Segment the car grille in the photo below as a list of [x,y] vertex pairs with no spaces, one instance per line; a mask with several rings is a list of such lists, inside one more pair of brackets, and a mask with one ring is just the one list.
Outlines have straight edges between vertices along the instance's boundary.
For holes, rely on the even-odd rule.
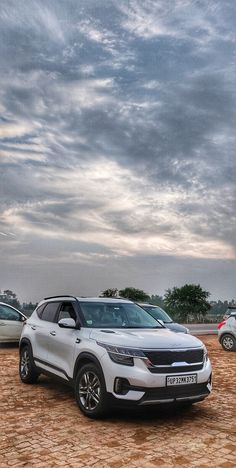
[[188,372],[201,370],[203,366],[203,361],[204,353],[203,349],[192,349],[190,350],[158,350],[152,351],[148,350],[144,351],[145,356],[148,358],[152,365],[149,369],[151,373],[171,373]]
[[200,384],[194,384],[178,386],[159,388],[148,389],[142,399],[142,403],[145,401],[159,400],[163,400],[180,398],[196,397],[202,395],[206,395],[210,393],[207,387],[207,383],[202,383]]
[[163,374],[169,373],[167,374],[178,373],[182,373],[198,371],[202,369],[203,367],[203,363],[199,363],[198,365],[191,365],[179,366],[175,365],[175,366],[160,367],[156,366],[152,367],[149,368],[149,371],[154,374]]

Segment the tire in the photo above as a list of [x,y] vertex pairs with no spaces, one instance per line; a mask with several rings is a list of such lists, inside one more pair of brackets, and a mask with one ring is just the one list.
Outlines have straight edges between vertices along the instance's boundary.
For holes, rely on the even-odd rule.
[[88,363],[83,366],[78,372],[76,377],[75,386],[75,395],[76,401],[82,413],[88,417],[97,419],[105,416],[107,412],[108,408],[107,394],[106,389],[104,378],[101,370],[96,365],[92,363]]
[[36,382],[39,376],[39,374],[36,369],[34,364],[33,359],[31,348],[29,345],[27,345],[22,347],[20,351],[19,371],[20,377],[22,382],[28,384],[32,384]]
[[229,334],[224,334],[220,341],[222,346],[225,351],[236,351],[236,340],[233,335]]

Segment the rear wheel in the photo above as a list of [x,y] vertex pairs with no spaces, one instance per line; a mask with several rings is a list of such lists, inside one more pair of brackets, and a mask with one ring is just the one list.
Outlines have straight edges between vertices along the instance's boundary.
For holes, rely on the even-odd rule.
[[83,366],[78,372],[76,379],[75,388],[75,395],[77,403],[82,413],[89,417],[94,418],[101,418],[106,414],[108,405],[107,402],[107,395],[104,378],[101,371],[96,365],[92,363],[88,363]]
[[236,349],[236,340],[233,335],[229,334],[224,334],[221,340],[221,344],[224,350],[229,351],[235,351]]
[[21,349],[20,354],[19,371],[20,377],[23,383],[30,384],[32,384],[36,382],[38,378],[39,374],[36,369],[33,360],[31,349],[29,345],[26,345]]

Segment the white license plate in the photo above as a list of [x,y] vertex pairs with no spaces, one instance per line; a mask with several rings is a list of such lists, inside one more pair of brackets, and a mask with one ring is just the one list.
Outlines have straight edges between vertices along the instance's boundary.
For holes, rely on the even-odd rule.
[[166,379],[166,386],[185,385],[193,384],[197,383],[197,374],[194,374],[190,375],[185,375],[171,376],[167,376]]

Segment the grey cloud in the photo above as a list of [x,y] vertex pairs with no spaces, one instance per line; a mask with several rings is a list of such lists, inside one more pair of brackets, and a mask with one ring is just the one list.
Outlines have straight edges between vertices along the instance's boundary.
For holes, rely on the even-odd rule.
[[[161,235],[176,240],[182,233],[168,213],[168,207],[180,218],[188,232],[205,240],[221,241],[230,247],[235,247],[236,194],[235,189],[235,119],[234,20],[236,16],[236,9],[231,1],[185,2],[186,12],[179,1],[171,2],[132,2],[108,3],[102,1],[28,1],[23,4],[13,0],[1,2],[0,25],[1,52],[0,105],[2,116],[0,122],[2,159],[0,177],[1,230],[10,231],[8,209],[15,209],[20,220],[30,226],[41,222],[46,235],[52,227],[61,232],[65,230],[65,223],[75,236],[77,229],[96,235],[96,230],[131,236]],[[134,207],[110,207],[108,198],[90,197],[89,182],[82,197],[80,186],[73,195],[69,177],[96,162],[101,175],[106,168],[106,162],[113,162],[137,179],[137,194],[148,202],[138,220]],[[158,215],[158,205],[150,201],[153,195],[165,192],[179,194],[179,199],[165,204],[166,220]],[[61,189],[63,169],[69,190]],[[93,226],[94,212],[102,223]],[[13,239],[3,239],[5,245],[13,246]],[[49,243],[48,251],[55,255],[53,243]],[[98,243],[98,250],[106,252],[106,246]],[[30,247],[31,254],[38,249],[33,242]],[[65,250],[71,248],[69,242],[64,244]],[[148,21],[139,22],[143,15]],[[117,189],[114,182],[114,195]]]

